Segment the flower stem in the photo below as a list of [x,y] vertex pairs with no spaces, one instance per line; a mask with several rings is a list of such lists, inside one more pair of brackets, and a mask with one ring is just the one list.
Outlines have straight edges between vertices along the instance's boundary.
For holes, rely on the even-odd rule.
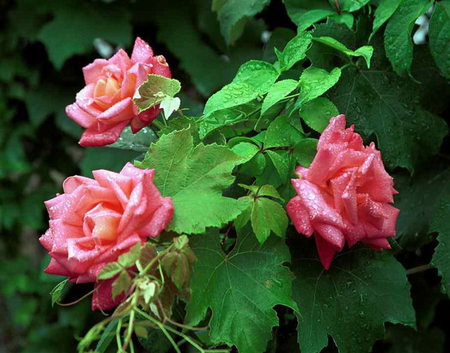
[[423,272],[425,271],[434,268],[430,265],[432,264],[425,264],[427,265],[423,265],[419,266],[406,270],[406,274],[409,275],[415,274],[416,273]]

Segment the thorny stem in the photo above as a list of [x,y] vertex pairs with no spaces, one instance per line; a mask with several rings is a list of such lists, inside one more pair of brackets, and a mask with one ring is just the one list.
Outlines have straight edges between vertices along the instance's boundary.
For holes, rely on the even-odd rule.
[[430,265],[432,264],[425,264],[427,265],[423,265],[419,266],[406,270],[406,274],[409,275],[415,274],[416,273],[423,272],[425,271],[434,268]]

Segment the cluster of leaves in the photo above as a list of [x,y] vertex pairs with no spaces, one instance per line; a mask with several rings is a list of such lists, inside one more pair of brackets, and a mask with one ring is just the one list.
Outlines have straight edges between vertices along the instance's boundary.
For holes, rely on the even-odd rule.
[[[0,77],[5,103],[0,108],[5,128],[0,132],[2,189],[0,196],[0,224],[8,235],[27,224],[22,217],[56,188],[61,176],[74,174],[70,163],[52,164],[52,181],[48,177],[49,157],[77,161],[80,153],[74,146],[79,133],[64,115],[63,106],[72,101],[79,83],[80,68],[90,60],[80,60],[80,54],[92,54],[92,42],[105,51],[112,45],[131,45],[133,25],[136,32],[151,28],[168,52],[173,74],[183,84],[182,107],[177,118],[161,119],[138,135],[125,131],[111,149],[88,149],[79,165],[85,175],[96,168],[119,169],[125,161],[135,159],[138,167],[156,169],[154,182],[163,195],[172,197],[176,212],[168,228],[162,249],[149,242],[142,250],[137,247],[103,270],[100,280],[114,280],[114,296],[125,292],[129,297],[113,314],[92,328],[78,346],[82,352],[97,340],[96,352],[106,352],[114,337],[125,350],[135,334],[148,351],[163,353],[187,341],[202,352],[220,345],[235,346],[239,352],[312,352],[397,352],[408,346],[416,353],[449,349],[443,335],[450,333],[435,308],[449,314],[447,293],[450,289],[448,147],[444,140],[448,133],[450,60],[450,1],[414,0],[285,0],[281,3],[267,0],[185,1],[113,3],[44,1],[45,7],[28,0],[18,0],[4,13],[7,32],[2,37],[2,66],[10,68]],[[357,246],[339,255],[328,272],[321,268],[313,242],[294,232],[283,207],[295,193],[290,183],[296,165],[308,166],[314,157],[317,139],[333,115],[344,113],[366,142],[375,141],[388,168],[392,171],[399,194],[394,205],[401,210],[393,250],[378,254]],[[151,76],[134,100],[141,110],[167,100],[168,112],[180,88],[175,81]],[[419,46],[412,42],[415,20],[425,14],[429,20],[428,42]],[[25,51],[31,49],[50,61],[42,68],[38,60],[25,64]],[[42,228],[41,213],[35,219],[34,229]],[[62,285],[53,292],[55,302],[62,293]],[[56,141],[50,135],[56,131],[65,137]],[[206,326],[202,331],[191,330],[198,324]],[[18,118],[25,107],[29,117]],[[7,188],[16,182],[27,187]],[[52,152],[33,156],[46,148]],[[75,38],[66,29],[79,33]],[[25,200],[17,207],[15,199]]]

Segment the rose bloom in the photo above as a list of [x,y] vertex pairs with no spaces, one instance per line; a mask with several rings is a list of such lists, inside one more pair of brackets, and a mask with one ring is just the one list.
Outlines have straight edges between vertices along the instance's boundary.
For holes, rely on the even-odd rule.
[[300,166],[296,170],[299,179],[291,179],[297,194],[287,205],[287,211],[298,232],[310,237],[313,233],[323,266],[328,269],[336,252],[341,251],[345,243],[350,247],[359,241],[378,251],[391,248],[387,239],[395,235],[395,225],[399,210],[389,204],[394,202],[393,195],[397,193],[393,186],[393,178],[389,176],[384,167],[380,153],[372,142],[369,146],[364,146],[361,136],[354,132],[354,125],[345,130],[346,119],[343,114],[331,119],[329,124],[320,137],[315,158],[308,169]]
[[154,170],[139,169],[128,163],[120,173],[103,170],[93,171],[94,179],[78,176],[68,177],[63,184],[64,193],[45,202],[50,217],[49,228],[45,234],[41,236],[40,241],[52,258],[50,263],[44,272],[48,274],[67,276],[71,282],[79,283],[96,282],[92,308],[105,310],[115,306],[126,296],[120,296],[113,301],[111,295],[111,285],[114,280],[97,281],[97,276],[106,264],[116,261],[120,255],[126,252],[137,243],[144,243],[148,237],[156,237],[171,221],[174,210],[171,197],[163,197],[153,183]]
[[86,128],[79,142],[82,146],[91,147],[105,146],[116,141],[127,124],[131,121],[131,130],[135,133],[152,122],[160,111],[158,105],[140,113],[132,100],[137,89],[147,78],[148,74],[155,74],[171,78],[170,70],[164,56],[153,56],[153,52],[149,45],[138,37],[135,42],[131,60],[124,50],[119,50],[114,56],[107,60],[103,59],[97,59],[92,63],[83,68],[84,77],[86,85],[76,96],[76,102],[66,107],[66,114],[78,124]]

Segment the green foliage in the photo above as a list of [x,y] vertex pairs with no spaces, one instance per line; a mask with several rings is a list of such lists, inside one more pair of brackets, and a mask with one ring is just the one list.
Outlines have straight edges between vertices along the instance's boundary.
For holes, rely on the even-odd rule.
[[264,115],[270,108],[276,104],[290,93],[297,88],[298,82],[291,79],[286,80],[278,81],[270,88],[263,102],[261,110],[261,114]]
[[293,284],[293,296],[299,308],[298,319],[298,337],[301,350],[306,353],[313,353],[321,351],[328,343],[328,334],[332,337],[340,352],[367,352],[375,341],[383,337],[385,322],[400,323],[414,327],[415,319],[412,302],[409,297],[410,287],[402,267],[389,252],[377,253],[371,250],[359,249],[344,252],[335,259],[330,270],[326,271],[318,259],[305,256],[307,247],[303,244],[296,247],[298,260],[294,260],[293,271],[296,278]]
[[195,147],[190,130],[181,130],[164,136],[155,144],[151,146],[143,161],[136,165],[142,168],[156,169],[154,182],[163,195],[172,197],[175,210],[174,217],[168,228],[178,233],[203,233],[207,227],[218,227],[234,219],[240,212],[240,205],[237,200],[221,196],[221,190],[231,184],[235,178],[231,175],[232,168],[242,159],[225,146],[199,144]]
[[144,111],[159,104],[168,97],[173,97],[181,90],[181,85],[179,81],[175,79],[171,79],[160,75],[150,74],[145,82],[143,82],[137,91],[133,99],[134,104],[137,106],[140,112]]
[[429,33],[430,49],[436,63],[446,78],[450,78],[450,44],[449,46],[450,38],[450,2],[449,0],[436,3],[435,8],[429,26]]
[[311,43],[311,34],[308,32],[301,32],[287,43],[283,51],[281,52],[275,50],[280,63],[280,71],[287,71],[298,62],[306,58],[306,52],[309,47]]
[[316,131],[321,133],[325,129],[329,122],[332,117],[339,115],[339,111],[333,103],[327,99],[322,97],[320,97],[308,102],[302,106],[299,112],[300,116],[307,125],[312,129]]
[[304,104],[318,97],[323,94],[327,91],[337,83],[341,75],[341,70],[338,68],[334,68],[331,72],[318,68],[310,67],[301,74],[300,81],[300,86],[301,92],[299,97],[296,103],[296,107],[300,107]]
[[390,20],[386,28],[385,35],[385,45],[386,55],[389,59],[396,73],[400,75],[404,75],[410,72],[413,56],[413,45],[411,35],[414,23],[418,17],[424,14],[429,9],[430,5],[429,1],[425,0],[408,0],[401,3]]
[[52,302],[52,307],[53,307],[55,303],[59,302],[62,296],[62,291],[63,293],[64,288],[68,281],[68,279],[62,281],[55,286],[50,293]]
[[224,253],[220,245],[218,233],[212,232],[197,236],[192,241],[192,247],[198,259],[197,263],[194,267],[194,273],[191,284],[192,297],[187,307],[187,321],[193,324],[200,322],[205,316],[209,307],[213,313],[209,325],[211,329],[210,338],[215,343],[224,342],[230,345],[236,345],[239,351],[252,353],[263,352],[271,335],[271,328],[278,325],[278,319],[276,313],[272,308],[276,305],[283,305],[296,309],[296,305],[291,299],[291,284],[292,276],[287,268],[281,265],[289,259],[289,253],[282,240],[272,236],[262,246],[248,227],[239,232],[237,244],[229,254]]

